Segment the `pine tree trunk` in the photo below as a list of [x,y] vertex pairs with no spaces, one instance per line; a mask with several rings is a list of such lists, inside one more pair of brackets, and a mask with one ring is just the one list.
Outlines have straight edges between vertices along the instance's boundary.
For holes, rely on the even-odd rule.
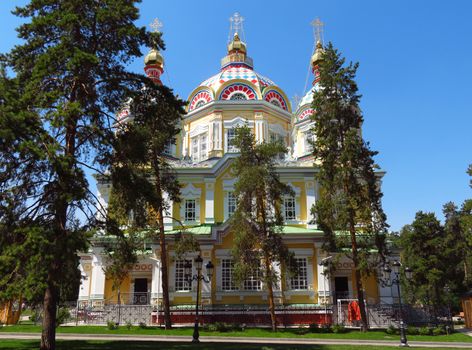
[[359,265],[358,256],[358,249],[357,244],[355,226],[351,221],[350,226],[350,234],[351,238],[352,258],[355,270],[356,284],[356,289],[360,311],[361,319],[361,331],[365,333],[368,329],[368,323],[364,298],[364,292],[362,286],[361,274],[358,265]]
[[57,293],[53,289],[50,281],[45,293],[43,303],[43,312],[42,331],[40,347],[40,350],[55,350],[56,321],[57,303]]
[[167,251],[166,244],[163,217],[163,202],[162,189],[160,181],[160,174],[157,162],[155,162],[154,165],[155,179],[156,191],[160,199],[160,204],[157,210],[157,219],[159,231],[159,242],[161,251],[160,254],[161,261],[162,291],[163,300],[164,316],[165,329],[172,329],[172,323],[170,311],[169,291],[168,274]]
[[[277,331],[277,323],[275,311],[274,295],[273,290],[273,286],[271,282],[271,278],[269,278],[270,283],[267,284],[268,291],[269,307],[271,322],[272,331],[275,332]],[[271,275],[271,265],[269,259],[269,258],[266,254],[265,261],[265,266],[266,276],[270,277]]]

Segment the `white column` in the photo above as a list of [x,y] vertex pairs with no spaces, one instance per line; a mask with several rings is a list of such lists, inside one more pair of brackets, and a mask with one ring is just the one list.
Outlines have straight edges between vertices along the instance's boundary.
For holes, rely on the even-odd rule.
[[215,179],[211,178],[209,179],[205,179],[205,222],[206,224],[213,223],[215,222],[214,217],[214,189]]
[[310,177],[306,177],[305,179],[306,199],[306,214],[307,228],[316,228],[316,224],[308,224],[313,218],[311,212],[311,210],[316,200],[316,194],[315,183],[314,178]]
[[264,120],[261,118],[263,118],[262,113],[256,113],[255,116],[255,135],[256,141],[258,144],[262,143],[264,139],[264,135],[263,131],[264,127]]
[[[152,272],[151,293],[151,303],[157,305],[159,300],[159,294],[162,292],[161,287],[161,278],[162,280],[161,273],[161,267],[160,260],[154,258],[152,259],[153,265]],[[159,250],[155,250],[157,255],[159,254]]]
[[317,251],[317,276],[318,284],[317,288],[318,294],[318,303],[324,305],[328,305],[332,303],[331,292],[331,288],[330,277],[328,274],[324,275],[324,266],[320,265],[323,259],[329,257],[326,253],[322,251],[322,247],[316,247]]
[[98,205],[98,209],[96,215],[97,219],[100,220],[105,220],[106,216],[106,212],[108,204],[111,186],[107,180],[99,178],[97,182],[97,191]]
[[173,217],[172,219],[173,211],[173,201],[169,199],[168,193],[164,192],[163,194],[164,206],[165,209],[163,214],[164,216],[163,220],[164,224],[164,229],[165,231],[169,231],[173,229]]
[[[206,245],[202,245],[201,247],[200,245],[201,251],[201,256],[203,259],[203,264],[201,273],[205,276],[205,279],[209,278],[208,277],[206,268],[206,264],[211,260],[211,254],[212,246]],[[202,302],[205,298],[207,303],[208,303],[211,298],[211,280],[210,283],[202,282],[201,283],[201,292]],[[216,266],[213,271],[214,276],[212,277],[214,280],[216,272]],[[195,281],[194,283],[195,287],[197,285]]]
[[90,263],[85,263],[81,262],[79,265],[79,269],[81,274],[81,282],[79,292],[79,300],[85,300],[89,299],[90,295],[89,296],[90,282],[90,270],[91,268]]
[[93,249],[92,266],[92,274],[90,295],[90,299],[95,300],[103,300],[105,297],[104,293],[105,289],[105,275],[104,268],[105,268],[102,256],[101,255],[103,248],[97,248],[97,247]]
[[212,122],[211,121],[208,125],[208,151],[213,151],[214,149],[214,133],[213,131],[214,127],[214,123]]
[[213,150],[218,151],[222,150],[222,118],[221,114],[217,113],[219,114],[215,114],[215,119],[209,124],[211,125],[212,123],[213,127]]
[[185,125],[182,129],[182,157],[189,156],[188,145],[189,138],[188,133],[186,130],[186,129]]

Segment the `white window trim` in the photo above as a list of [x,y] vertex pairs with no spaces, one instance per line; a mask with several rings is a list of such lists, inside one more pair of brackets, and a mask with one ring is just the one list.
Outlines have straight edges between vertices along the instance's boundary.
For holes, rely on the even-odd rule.
[[[224,152],[228,154],[228,130],[230,129],[234,129],[240,127],[246,126],[246,125],[251,128],[255,127],[254,126],[254,121],[250,120],[248,120],[239,116],[236,117],[230,120],[226,120],[223,122],[224,130]],[[232,151],[231,153],[238,153],[233,151]]]
[[307,270],[307,284],[308,288],[304,290],[294,290],[290,289],[291,287],[291,282],[289,276],[286,277],[286,285],[287,287],[283,294],[288,297],[287,299],[294,295],[307,295],[310,297],[314,297],[316,293],[315,291],[316,289],[314,285],[314,281],[313,266],[314,261],[313,254],[313,250],[311,249],[298,248],[289,249],[289,251],[293,253],[295,258],[307,258],[307,264],[306,266]]
[[[200,207],[201,189],[194,187],[192,183],[189,183],[186,187],[185,186],[181,192],[182,203],[181,201],[180,206],[180,216],[182,221],[184,225],[193,225],[200,224]],[[195,200],[195,221],[185,221],[185,200]]]
[[284,138],[287,136],[288,132],[288,131],[284,129],[282,125],[278,124],[269,124],[268,127],[270,132],[272,132],[281,136]]
[[234,192],[234,185],[236,181],[236,179],[232,179],[228,180],[223,180],[224,201],[224,221],[225,221],[229,219],[228,205],[228,193],[230,192]]
[[294,193],[295,205],[295,213],[296,219],[294,220],[285,220],[285,211],[284,202],[285,198],[288,198],[292,196],[284,196],[282,199],[282,204],[281,202],[282,208],[282,213],[284,217],[284,222],[287,224],[302,224],[301,215],[300,205],[301,201],[301,189],[297,186],[295,186],[290,182],[286,184],[292,189]]
[[[201,133],[199,134],[194,136],[190,138],[190,155],[193,161],[198,162],[205,161],[208,157],[208,156],[210,145],[209,137],[208,133]],[[205,153],[203,153],[202,148],[202,140],[205,136],[206,140],[206,149]],[[193,141],[196,140],[197,142],[197,147],[198,149],[196,153],[194,153]]]

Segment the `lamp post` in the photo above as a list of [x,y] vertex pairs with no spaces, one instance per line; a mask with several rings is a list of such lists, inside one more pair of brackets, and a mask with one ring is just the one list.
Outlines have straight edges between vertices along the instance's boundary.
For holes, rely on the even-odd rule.
[[326,288],[326,282],[327,276],[329,273],[329,269],[326,265],[333,257],[331,256],[329,256],[322,259],[319,264],[320,268],[323,268],[323,273],[322,271],[323,279],[323,293],[325,308],[325,326],[327,323],[327,307]]
[[193,336],[192,343],[199,343],[199,315],[198,317],[199,309],[200,282],[202,281],[209,284],[212,278],[214,266],[210,260],[205,267],[206,267],[208,278],[201,274],[202,267],[203,263],[203,259],[199,256],[195,259],[195,263],[197,274],[192,276],[191,271],[192,265],[188,260],[184,266],[184,270],[186,281],[191,285],[192,281],[197,281],[197,290],[195,320]]
[[[400,344],[401,347],[408,347],[405,326],[403,319],[403,308],[401,296],[401,290],[400,286],[401,276],[401,270],[402,264],[398,261],[394,261],[391,265],[387,262],[383,269],[382,284],[385,286],[392,286],[396,283],[398,293],[400,313],[400,337],[401,335]],[[410,280],[412,275],[412,270],[405,266],[404,270],[407,280]]]

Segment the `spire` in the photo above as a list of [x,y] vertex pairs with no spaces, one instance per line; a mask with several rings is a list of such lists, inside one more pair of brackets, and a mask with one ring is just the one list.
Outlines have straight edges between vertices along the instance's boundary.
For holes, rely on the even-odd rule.
[[[160,77],[164,71],[163,64],[164,64],[164,60],[157,47],[152,47],[148,53],[145,57],[144,61],[145,65],[144,70],[147,76],[154,81],[154,83],[161,85],[162,83]],[[163,25],[161,21],[156,17],[150,25],[152,31],[156,33],[160,33],[160,29]]]
[[221,61],[222,69],[232,66],[236,64],[243,64],[253,69],[253,62],[251,58],[247,56],[247,47],[245,42],[241,40],[240,36],[244,37],[244,33],[243,24],[244,18],[237,12],[229,18],[230,26],[227,49],[227,55]]
[[323,31],[324,23],[318,18],[317,18],[311,22],[312,27],[313,26],[315,42],[316,42],[315,49],[310,61],[312,69],[312,71],[315,76],[313,83],[314,87],[318,83],[319,79],[319,64],[322,59],[322,54],[324,53],[323,44]]

